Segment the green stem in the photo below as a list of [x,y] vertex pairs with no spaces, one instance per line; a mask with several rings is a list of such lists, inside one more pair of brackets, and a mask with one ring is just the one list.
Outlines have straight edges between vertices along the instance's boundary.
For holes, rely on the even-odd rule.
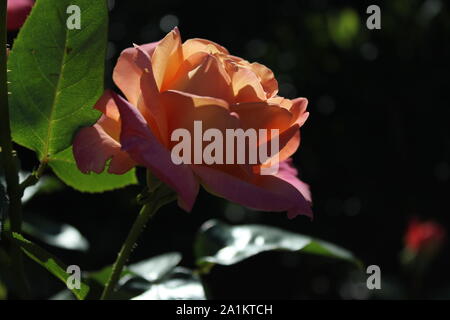
[[[14,232],[21,233],[22,219],[22,207],[21,200],[22,192],[19,183],[19,178],[16,158],[12,144],[8,100],[7,69],[7,37],[6,24],[7,4],[7,0],[0,0],[0,146],[1,150],[9,200],[10,232]],[[28,287],[25,276],[23,264],[23,256],[19,247],[15,245],[11,245],[11,257],[16,280],[21,297],[25,298],[28,297]]]
[[36,184],[42,176],[44,172],[47,167],[47,162],[41,162],[38,168],[34,171],[21,183],[20,182],[20,187],[22,195],[26,188],[27,188]]
[[151,217],[157,212],[159,208],[175,199],[175,195],[169,188],[162,184],[160,187],[150,194],[146,202],[143,206],[134,223],[122,247],[112,268],[112,271],[101,296],[101,300],[109,299],[117,284],[120,279],[124,267],[128,260],[136,242]]

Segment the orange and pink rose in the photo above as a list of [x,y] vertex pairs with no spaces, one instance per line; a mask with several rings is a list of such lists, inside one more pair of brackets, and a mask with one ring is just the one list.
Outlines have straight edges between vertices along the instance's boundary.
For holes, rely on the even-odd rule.
[[[191,39],[182,43],[177,27],[160,41],[127,49],[122,52],[113,73],[113,79],[126,98],[107,90],[94,107],[104,113],[95,125],[79,130],[74,141],[74,155],[81,172],[102,172],[109,162],[108,173],[123,174],[137,165],[146,167],[158,178],[177,192],[179,206],[188,211],[192,209],[201,184],[209,192],[248,207],[266,211],[287,211],[290,219],[300,214],[312,216],[309,187],[297,178],[297,170],[291,165],[290,157],[300,146],[300,128],[308,118],[307,101],[304,97],[292,100],[277,96],[278,84],[271,70],[259,63],[252,63],[232,55],[223,47],[211,41],[200,39]],[[184,128],[192,132],[194,121],[202,121],[204,129],[213,128],[223,131],[227,129],[277,129],[279,133],[279,171],[272,175],[260,175],[261,164],[174,164],[171,159],[171,150],[174,145],[170,135],[175,129]],[[258,141],[259,145],[271,141]],[[267,140],[274,138],[268,135]]]

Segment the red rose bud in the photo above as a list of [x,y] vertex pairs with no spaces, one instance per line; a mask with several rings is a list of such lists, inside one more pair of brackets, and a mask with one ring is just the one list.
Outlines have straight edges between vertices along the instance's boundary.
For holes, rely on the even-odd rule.
[[446,232],[444,228],[439,224],[433,221],[421,222],[414,218],[410,223],[404,239],[406,248],[407,249],[417,254],[417,253],[425,251],[434,251],[440,247],[444,240],[446,236]]

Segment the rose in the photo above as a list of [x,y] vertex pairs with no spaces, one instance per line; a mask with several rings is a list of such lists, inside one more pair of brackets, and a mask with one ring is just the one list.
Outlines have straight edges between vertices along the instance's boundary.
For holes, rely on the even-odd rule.
[[[127,99],[107,90],[94,107],[104,113],[94,126],[82,129],[75,137],[73,150],[78,167],[83,173],[94,172],[99,173],[104,170],[106,162],[110,159],[108,173],[123,174],[136,165],[145,166],[158,178],[177,192],[179,205],[189,212],[195,201],[200,185],[212,193],[251,208],[268,211],[287,211],[290,218],[303,214],[312,216],[308,186],[296,178],[297,172],[291,165],[289,158],[298,148],[300,140],[299,129],[309,116],[306,111],[307,101],[304,97],[292,100],[277,96],[278,84],[271,70],[261,64],[249,62],[229,54],[225,48],[208,40],[190,39],[182,44],[177,27],[161,41],[127,49],[122,52],[113,73],[113,79]],[[174,130],[184,128],[191,131],[195,120],[202,121],[204,129],[215,128],[223,132],[227,129],[279,129],[279,172],[273,175],[260,175],[261,168],[265,165],[233,164],[173,164],[170,151],[174,145],[171,135]],[[270,136],[257,144],[270,143],[275,137]]]
[[22,26],[26,19],[35,1],[29,0],[7,0],[7,29],[10,31],[18,30]]
[[446,233],[444,228],[439,224],[432,221],[421,222],[414,218],[409,224],[407,231],[404,238],[405,246],[408,250],[415,253],[436,251],[440,246],[446,237]]

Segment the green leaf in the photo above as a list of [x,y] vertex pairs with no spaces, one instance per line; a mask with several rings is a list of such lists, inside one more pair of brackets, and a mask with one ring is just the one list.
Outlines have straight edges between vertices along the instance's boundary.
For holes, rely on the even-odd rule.
[[[205,300],[206,297],[204,288],[198,275],[193,273],[191,270],[181,267],[177,267],[169,274],[160,281],[159,282],[151,283],[146,291],[135,297],[131,300]],[[126,283],[123,287],[127,287]]]
[[[181,260],[181,254],[177,252],[170,252],[146,259],[128,266],[124,269],[121,275],[121,278],[128,275],[138,276],[149,281],[156,281],[162,278],[177,266]],[[105,285],[111,273],[112,267],[111,265],[104,268],[98,271],[88,273],[88,277],[95,280],[101,284]]]
[[136,275],[140,276],[148,281],[156,281],[162,278],[177,266],[180,262],[182,258],[181,254],[176,252],[173,252],[164,254],[132,264],[127,267],[127,269]]
[[49,165],[60,179],[68,185],[79,191],[86,192],[100,192],[112,190],[120,188],[137,183],[137,180],[134,168],[125,174],[121,175],[110,174],[105,171],[100,174],[93,173],[87,174],[83,174],[77,167],[73,156],[72,147],[71,147],[55,155],[50,161]]
[[[117,290],[113,294],[111,299],[118,299],[122,300],[126,299],[130,299],[139,295],[150,289],[153,284],[158,283],[170,276],[181,260],[181,254],[176,252],[170,252],[137,262],[128,266],[123,270],[119,281]],[[95,286],[101,285],[100,291],[102,290],[108,280],[112,270],[112,266],[108,266],[98,271],[90,272],[87,275],[88,280],[93,280],[92,285],[93,289],[100,289]]]
[[[99,112],[92,108],[103,92],[104,66],[107,38],[108,13],[106,0],[40,0],[35,3],[33,10],[21,29],[8,59],[11,120],[13,138],[15,142],[37,152],[39,159],[45,161],[69,147],[75,132],[79,127],[91,125],[99,116]],[[79,6],[81,13],[81,28],[70,30],[65,23],[71,15],[66,12],[70,5]]]
[[198,265],[207,270],[215,264],[226,265],[231,265],[263,252],[274,250],[283,250],[318,255],[348,261],[360,267],[361,263],[348,251],[330,243],[307,236],[294,233],[268,226],[260,225],[250,225],[230,226],[216,220],[210,220],[202,226],[195,243],[195,251]]
[[[71,275],[66,272],[67,266],[52,255],[46,251],[30,241],[26,239],[21,235],[13,232],[13,241],[18,245],[19,245],[26,255],[43,267],[56,277],[66,284],[68,279]],[[71,289],[72,292],[79,300],[83,300],[87,295],[89,291],[89,287],[85,283],[81,283],[80,289]]]
[[23,232],[28,234],[52,246],[68,250],[88,251],[89,247],[89,243],[85,237],[74,227],[68,224],[51,221],[44,217],[34,213],[24,216]]

